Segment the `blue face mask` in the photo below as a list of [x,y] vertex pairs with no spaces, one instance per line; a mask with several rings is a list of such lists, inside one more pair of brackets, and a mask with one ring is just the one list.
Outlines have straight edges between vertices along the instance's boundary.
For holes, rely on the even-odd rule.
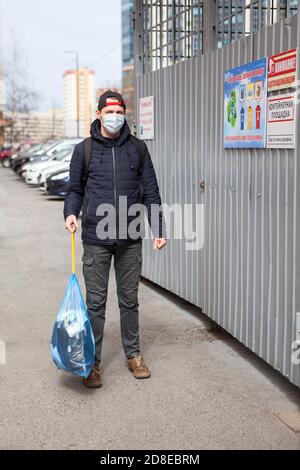
[[121,114],[113,113],[109,113],[104,115],[102,119],[102,123],[104,127],[109,133],[114,134],[118,133],[124,124],[125,120],[125,116]]

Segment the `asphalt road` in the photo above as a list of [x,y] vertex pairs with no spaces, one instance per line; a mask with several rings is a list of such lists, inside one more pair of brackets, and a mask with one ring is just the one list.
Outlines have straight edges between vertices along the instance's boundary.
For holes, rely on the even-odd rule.
[[[111,274],[103,350],[103,388],[96,390],[85,389],[79,379],[56,369],[51,360],[49,344],[53,325],[70,273],[70,237],[64,228],[62,213],[63,203],[58,200],[49,200],[36,189],[28,187],[8,169],[0,168],[0,319],[0,340],[6,343],[6,365],[0,365],[0,449],[7,449],[208,449],[299,449],[300,434],[292,431],[276,417],[276,413],[287,412],[295,413],[299,408],[300,392],[266,364],[224,332],[211,329],[204,316],[195,308],[147,282],[140,284],[140,319],[142,352],[152,372],[152,378],[142,381],[135,380],[127,368],[120,338],[119,314],[117,306],[113,268]],[[81,243],[78,235],[76,241],[77,272],[84,294],[84,287],[81,271]]]

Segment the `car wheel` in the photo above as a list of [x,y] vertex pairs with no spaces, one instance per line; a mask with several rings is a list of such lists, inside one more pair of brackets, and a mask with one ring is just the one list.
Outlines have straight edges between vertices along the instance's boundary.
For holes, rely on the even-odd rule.
[[3,167],[8,168],[10,167],[11,161],[10,163],[10,158],[4,158],[3,160],[2,158],[2,163]]

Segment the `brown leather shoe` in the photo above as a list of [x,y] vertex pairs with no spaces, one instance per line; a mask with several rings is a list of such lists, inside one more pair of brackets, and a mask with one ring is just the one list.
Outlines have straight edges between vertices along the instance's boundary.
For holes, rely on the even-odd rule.
[[91,388],[98,388],[102,386],[100,369],[99,362],[96,362],[93,367],[88,377],[83,379],[83,383],[86,387]]
[[128,367],[131,372],[133,372],[134,377],[138,379],[142,379],[151,377],[151,373],[150,371],[146,365],[142,356],[138,355],[139,356],[132,357],[128,359]]

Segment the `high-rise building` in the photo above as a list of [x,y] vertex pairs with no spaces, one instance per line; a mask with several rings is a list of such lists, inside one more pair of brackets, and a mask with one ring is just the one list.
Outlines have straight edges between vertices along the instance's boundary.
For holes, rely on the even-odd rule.
[[[95,72],[87,68],[80,68],[78,71],[74,70],[67,70],[63,76],[63,103],[64,115],[65,135],[68,137],[77,137],[77,124],[79,120],[79,137],[85,137],[89,136],[91,122],[94,118],[95,114],[96,90],[95,79]],[[79,96],[79,114],[77,108],[78,94]],[[77,73],[79,78],[79,86],[77,90]]]
[[134,68],[134,51],[133,28],[132,22],[133,0],[122,0],[122,94],[127,104],[127,114],[126,119],[131,127],[135,122],[135,115],[134,92],[134,83],[135,79]]
[[139,57],[137,75],[158,70],[186,60],[215,48],[221,48],[237,40],[275,23],[288,16],[294,16],[298,10],[298,0],[217,0],[213,2],[206,0],[184,0],[161,2],[149,0],[140,4],[139,0],[135,0],[136,10],[142,9],[141,21],[142,29],[142,36],[136,38],[139,49],[138,53]]

